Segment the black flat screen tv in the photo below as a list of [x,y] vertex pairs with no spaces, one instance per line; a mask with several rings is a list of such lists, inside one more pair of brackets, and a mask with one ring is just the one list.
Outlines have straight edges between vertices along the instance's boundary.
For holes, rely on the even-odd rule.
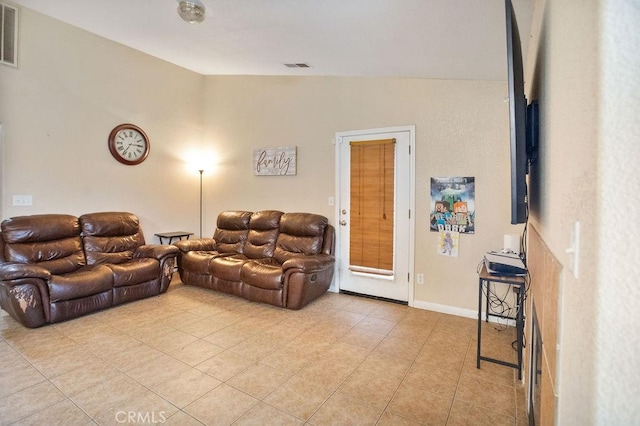
[[510,145],[511,183],[511,224],[526,223],[528,214],[528,208],[526,175],[528,170],[527,147],[527,100],[524,92],[523,59],[519,31],[514,11],[510,0],[505,0],[507,54],[509,101]]

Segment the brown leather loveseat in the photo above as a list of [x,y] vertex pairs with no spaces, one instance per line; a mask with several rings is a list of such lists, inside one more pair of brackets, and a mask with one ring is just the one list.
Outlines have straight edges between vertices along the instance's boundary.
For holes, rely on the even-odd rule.
[[59,322],[123,303],[160,294],[166,291],[170,282],[178,251],[174,246],[146,245],[137,217],[131,213],[119,212],[101,212],[76,216],[61,214],[50,214],[16,217],[2,221],[0,239],[0,306],[14,318],[27,327],[38,327],[48,323]]
[[220,213],[217,219],[217,227],[212,238],[205,238],[197,240],[184,240],[174,243],[181,250],[178,259],[178,269],[183,283],[212,289],[240,296],[251,301],[261,302],[294,310],[300,309],[326,292],[330,286],[334,271],[335,231],[324,216],[306,213],[286,213],[270,210],[252,213],[245,211],[228,211]]

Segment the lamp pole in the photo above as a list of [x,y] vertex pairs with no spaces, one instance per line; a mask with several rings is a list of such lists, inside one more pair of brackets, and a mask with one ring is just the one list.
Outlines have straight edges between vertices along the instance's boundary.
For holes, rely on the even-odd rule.
[[200,214],[200,226],[199,230],[200,238],[202,238],[202,214],[203,194],[203,179],[202,181],[203,175],[203,169],[199,169],[200,179],[200,206],[199,210]]

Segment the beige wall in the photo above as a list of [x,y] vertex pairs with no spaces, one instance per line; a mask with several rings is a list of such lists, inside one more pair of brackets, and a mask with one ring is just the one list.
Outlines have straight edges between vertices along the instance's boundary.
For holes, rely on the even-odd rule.
[[[595,411],[594,378],[596,352],[584,349],[595,348],[597,280],[596,244],[597,179],[598,89],[598,36],[597,7],[593,2],[546,2],[540,29],[532,97],[540,100],[540,157],[531,174],[531,222],[555,257],[561,264],[559,304],[557,370],[558,377],[554,391],[559,398],[557,409],[559,423],[591,424]],[[574,222],[580,222],[581,236],[579,275],[575,277],[569,267],[569,255],[564,251],[570,247],[571,231]]]
[[[198,173],[190,174],[185,170],[183,158],[185,152],[199,147],[201,132],[202,92],[203,77],[23,8],[22,12],[19,69],[0,66],[0,117],[4,130],[2,196],[2,217],[52,212],[76,214],[107,210],[127,210],[139,215],[148,241],[155,241],[154,232],[182,229],[193,230],[198,220]],[[139,166],[126,166],[116,162],[107,149],[107,138],[112,128],[126,122],[137,124],[145,130],[151,141],[151,151],[146,161]],[[12,207],[12,197],[15,193],[33,195],[32,207]]]
[[[504,233],[521,232],[521,227],[509,225],[509,157],[506,82],[493,82],[374,78],[210,77],[206,78],[204,121],[206,125],[205,140],[219,156],[220,164],[208,180],[207,216],[212,217],[222,210],[237,208],[252,210],[269,208],[313,211],[327,216],[334,223],[334,207],[328,206],[327,198],[334,195],[335,147],[333,143],[336,132],[406,125],[416,125],[416,232],[415,263],[416,273],[425,273],[425,284],[415,286],[415,305],[475,317],[477,310],[477,281],[476,268],[485,251],[502,247]],[[429,208],[429,179],[433,176],[476,176],[477,234],[461,236],[459,258],[446,258],[436,254],[437,234],[428,232]],[[255,147],[298,146],[298,175],[294,177],[257,177],[252,174],[252,152]]]
[[640,407],[637,396],[640,391],[640,329],[637,325],[640,320],[640,289],[638,285],[640,250],[640,227],[637,220],[640,212],[640,175],[638,171],[640,123],[638,116],[640,109],[640,30],[640,7],[637,2],[622,0],[608,0],[600,7],[601,45],[600,130],[598,191],[601,195],[597,210],[601,213],[598,218],[598,281],[597,310],[600,314],[597,323],[597,397],[596,420],[598,424],[636,424],[640,416]]
[[[640,10],[629,1],[580,1],[558,2],[538,0],[536,6],[538,19],[528,59],[530,93],[540,101],[541,122],[540,160],[533,171],[531,185],[532,200],[531,221],[553,254],[562,265],[559,294],[558,319],[557,385],[554,391],[557,397],[556,424],[636,424],[639,414],[636,395],[640,385],[637,372],[640,368],[638,353],[637,310],[640,299],[636,277],[638,272],[637,217],[638,199],[637,146],[639,101],[637,95],[640,82],[637,71],[638,62]],[[578,277],[571,271],[569,254],[571,227],[574,222],[580,222],[581,234]]]

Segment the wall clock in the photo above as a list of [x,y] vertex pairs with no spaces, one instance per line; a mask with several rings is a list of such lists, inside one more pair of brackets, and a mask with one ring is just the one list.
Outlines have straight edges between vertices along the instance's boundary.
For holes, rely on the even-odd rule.
[[108,143],[109,149],[114,158],[121,163],[127,165],[137,165],[144,161],[149,154],[150,146],[149,140],[145,132],[138,126],[131,124],[122,124],[115,127],[111,132],[109,136]]

